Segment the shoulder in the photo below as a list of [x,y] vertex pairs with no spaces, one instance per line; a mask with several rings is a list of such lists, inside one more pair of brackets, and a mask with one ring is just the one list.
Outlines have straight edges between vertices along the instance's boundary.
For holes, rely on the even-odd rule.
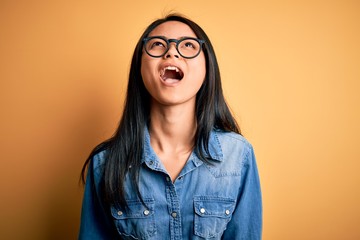
[[234,167],[238,167],[242,168],[244,166],[251,164],[255,161],[255,156],[252,144],[243,136],[237,133],[233,132],[226,132],[221,130],[217,130],[213,132],[218,142],[222,158],[221,158],[223,163],[233,165]]
[[233,132],[227,132],[219,130],[215,130],[217,131],[214,131],[219,143],[222,153],[224,160],[229,159],[233,159],[235,158],[239,160],[239,159],[243,160],[241,162],[243,163],[253,156],[253,147],[251,143],[243,136],[237,133]]
[[102,174],[105,164],[107,156],[108,151],[107,150],[103,150],[94,154],[91,159],[91,163],[89,167],[91,168],[95,175]]
[[233,132],[227,132],[220,130],[215,130],[211,133],[210,142],[210,153],[213,160],[211,165],[206,165],[206,166],[212,174],[213,176],[217,177],[236,176],[240,176],[244,168],[251,162],[252,154],[252,147],[250,143],[241,135]]

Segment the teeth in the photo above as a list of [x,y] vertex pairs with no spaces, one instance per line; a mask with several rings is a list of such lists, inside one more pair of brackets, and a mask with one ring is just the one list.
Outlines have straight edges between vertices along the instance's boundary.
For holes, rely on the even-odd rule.
[[168,66],[164,68],[164,72],[166,70],[176,70],[174,71],[179,72],[179,69],[177,67],[173,66]]

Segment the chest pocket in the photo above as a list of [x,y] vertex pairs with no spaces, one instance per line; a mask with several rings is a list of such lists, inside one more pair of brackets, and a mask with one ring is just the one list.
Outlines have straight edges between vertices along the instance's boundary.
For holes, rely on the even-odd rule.
[[219,238],[225,230],[235,208],[235,200],[227,198],[202,196],[200,197],[194,197],[194,212],[195,210],[194,219],[194,235],[204,238]]
[[129,200],[127,201],[129,209],[125,210],[117,207],[111,207],[111,212],[117,229],[123,240],[124,239],[148,239],[156,235],[156,228],[154,216],[154,199],[144,199],[146,206],[145,206],[138,200]]

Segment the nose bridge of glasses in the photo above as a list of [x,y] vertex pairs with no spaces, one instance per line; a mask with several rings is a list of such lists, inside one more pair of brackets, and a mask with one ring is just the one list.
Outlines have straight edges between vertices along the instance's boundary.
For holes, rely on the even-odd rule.
[[[172,45],[173,45],[173,49],[175,49],[175,53],[178,53],[178,49],[177,47],[179,40],[175,39],[168,39],[168,47],[167,52],[170,52],[171,48]],[[170,43],[174,43],[172,44]]]

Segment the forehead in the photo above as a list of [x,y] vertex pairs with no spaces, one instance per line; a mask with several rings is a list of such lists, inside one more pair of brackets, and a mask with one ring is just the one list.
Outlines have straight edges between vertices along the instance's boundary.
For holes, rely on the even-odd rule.
[[187,36],[190,37],[197,37],[193,30],[187,25],[184,23],[176,21],[169,21],[164,23],[163,23],[158,26],[153,30],[150,32],[149,36],[163,36],[167,38],[171,38],[176,39]]

